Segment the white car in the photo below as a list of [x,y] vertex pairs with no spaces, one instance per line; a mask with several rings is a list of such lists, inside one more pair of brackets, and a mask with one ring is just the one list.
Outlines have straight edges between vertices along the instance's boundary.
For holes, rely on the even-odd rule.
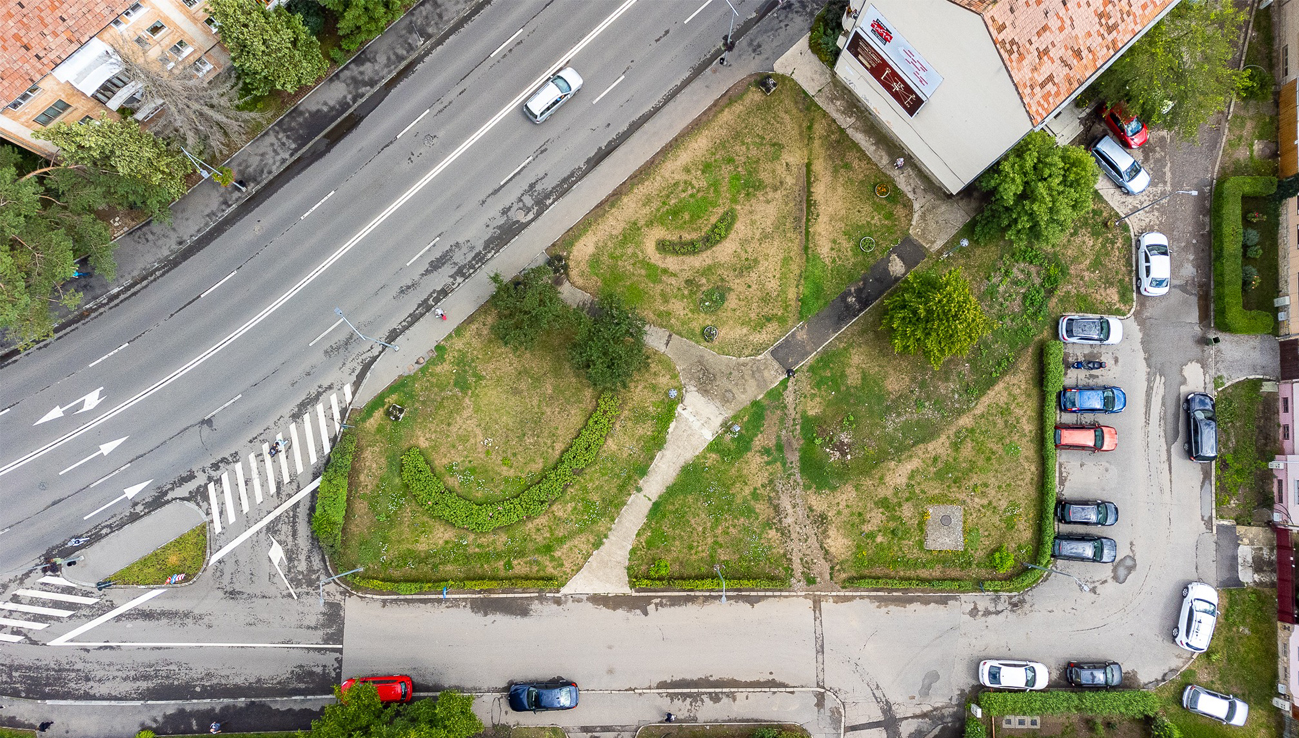
[[583,84],[583,79],[571,66],[561,70],[533,94],[524,105],[524,111],[533,122],[542,123],[549,117],[565,102],[576,94]]
[[1183,601],[1177,625],[1171,631],[1176,644],[1184,649],[1197,653],[1207,650],[1213,634],[1218,616],[1218,595],[1215,589],[1209,585],[1201,582],[1194,582],[1183,588]]
[[981,684],[991,688],[1021,690],[1044,690],[1049,682],[1049,673],[1046,666],[1037,662],[1009,660],[983,660],[979,666],[979,679]]
[[1112,345],[1121,342],[1123,331],[1120,319],[1112,316],[1080,315],[1065,315],[1060,320],[1058,330],[1060,340],[1066,343],[1079,343]]
[[1182,704],[1188,711],[1211,718],[1232,726],[1244,726],[1250,709],[1245,702],[1233,696],[1217,693],[1200,686],[1192,684],[1187,686],[1182,695]]
[[1138,272],[1141,294],[1148,296],[1160,296],[1168,293],[1171,281],[1171,261],[1167,237],[1159,232],[1149,232],[1142,235],[1139,240],[1138,261]]

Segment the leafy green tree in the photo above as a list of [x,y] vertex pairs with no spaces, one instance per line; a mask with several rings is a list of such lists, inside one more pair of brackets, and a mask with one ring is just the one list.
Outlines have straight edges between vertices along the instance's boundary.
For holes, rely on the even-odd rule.
[[1226,107],[1228,101],[1246,81],[1246,75],[1232,67],[1231,63],[1245,18],[1244,11],[1230,0],[1202,0],[1178,4],[1100,76],[1094,87],[1106,101],[1124,101],[1129,111],[1148,123],[1170,129],[1187,139],[1195,139],[1200,125]]
[[648,363],[643,339],[646,323],[642,317],[623,303],[617,296],[609,294],[596,301],[596,317],[582,316],[579,323],[578,335],[570,350],[570,358],[575,368],[585,373],[592,385],[601,390],[616,390],[626,387],[634,375]]
[[345,700],[339,687],[334,688],[337,703],[326,706],[321,717],[313,721],[309,735],[313,738],[362,738],[366,736],[376,735],[376,730],[387,726],[393,715],[380,700],[375,685],[362,681],[348,690]]
[[388,24],[400,17],[404,10],[403,0],[320,0],[320,4],[335,13],[338,18],[337,28],[341,38],[340,49],[350,52],[355,50],[384,31]]
[[326,707],[322,716],[312,722],[309,738],[467,738],[481,732],[484,727],[472,710],[473,696],[449,691],[443,692],[435,699],[418,700],[406,705],[387,706],[380,702],[375,687],[368,683],[360,683],[349,690],[344,701],[340,689],[334,688],[338,703]]
[[312,36],[319,38],[324,29],[325,22],[324,7],[316,0],[290,0],[284,5],[288,11],[300,17],[305,27]]
[[497,318],[492,327],[492,332],[507,346],[525,348],[532,346],[545,331],[568,324],[573,319],[574,311],[563,302],[558,290],[551,281],[554,273],[549,266],[543,265],[526,271],[507,283],[496,273],[491,278],[497,289],[488,302],[496,311]]
[[1058,146],[1053,136],[1043,130],[1030,133],[977,181],[979,187],[991,194],[991,200],[975,220],[975,234],[981,241],[1003,235],[1014,244],[1057,242],[1069,232],[1075,219],[1089,211],[1099,172],[1092,156],[1079,146]]
[[192,163],[171,144],[144,130],[133,119],[113,120],[105,114],[100,120],[84,123],[59,123],[46,129],[33,132],[33,137],[49,141],[59,147],[61,159],[69,164],[86,166],[115,173],[163,190],[174,200],[186,193],[185,177],[195,170]]
[[893,347],[897,353],[923,354],[936,370],[946,358],[953,355],[964,355],[974,343],[991,331],[993,324],[980,306],[959,267],[938,276],[932,271],[912,272],[886,300],[883,325],[890,330]]
[[321,53],[318,41],[309,33],[300,16],[289,12],[281,6],[267,10],[254,0],[208,0],[212,15],[217,19],[222,40],[231,53],[232,62],[239,72],[246,90],[253,95],[264,95],[275,89],[291,93],[323,76],[328,65]]

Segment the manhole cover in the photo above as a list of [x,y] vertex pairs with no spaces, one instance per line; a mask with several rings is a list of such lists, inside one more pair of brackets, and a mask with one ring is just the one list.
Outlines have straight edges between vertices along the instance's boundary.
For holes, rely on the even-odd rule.
[[952,522],[952,519],[950,515],[941,515],[940,521],[943,526],[950,526]]

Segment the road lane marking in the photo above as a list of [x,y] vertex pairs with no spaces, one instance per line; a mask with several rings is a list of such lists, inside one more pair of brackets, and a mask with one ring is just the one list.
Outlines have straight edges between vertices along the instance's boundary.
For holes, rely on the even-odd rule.
[[345,405],[350,407],[353,398],[350,383],[343,386]]
[[328,433],[326,429],[326,419],[324,411],[324,407],[322,402],[318,402],[317,406],[317,415],[319,423],[322,449],[324,454],[328,454],[330,450],[330,444],[328,438]]
[[229,483],[229,479],[228,472],[223,472],[221,479],[224,500],[226,505],[227,515],[227,522],[232,525],[235,521],[234,505],[231,487]]
[[234,398],[224,404],[204,417],[204,421],[211,418],[222,410],[228,407],[242,397],[241,393]]
[[[94,516],[118,502],[124,500],[133,500],[134,497],[147,486],[152,483],[153,478],[145,482],[139,483],[123,489],[123,494],[106,503],[92,512],[82,518],[86,520]],[[66,586],[76,586],[71,583],[64,580]]]
[[108,422],[192,371],[268,318],[272,313],[305,289],[410,200],[489,132],[539,86],[593,41],[638,1],[627,0],[602,21],[577,44],[505,106],[437,165],[332,254],[285,292],[240,326],[200,354],[94,420],[19,457],[0,467],[0,478],[54,449]]
[[101,456],[105,457],[123,443],[130,436],[126,436],[100,445],[98,451],[75,463],[59,472],[60,476],[80,466]]
[[94,366],[115,354],[130,345],[129,342],[121,345],[121,346],[96,360],[88,365],[88,369]]
[[500,183],[502,186],[516,175],[529,163],[535,158],[530,156],[504,179]]
[[302,418],[309,459],[309,463],[314,465],[317,461],[315,446],[314,436],[311,424],[311,415],[309,411]]
[[35,630],[47,628],[49,624],[30,621],[8,619],[6,618],[0,618],[0,626],[17,627],[27,628]]
[[705,0],[705,2],[684,21],[683,25],[687,24],[700,13],[710,4],[712,0]]
[[97,598],[86,597],[77,595],[72,595],[54,592],[46,592],[38,590],[20,589],[13,594],[19,596],[65,602],[76,604],[88,605],[98,602]]
[[258,505],[262,504],[264,500],[260,481],[260,477],[255,453],[250,453],[248,457],[248,462],[250,469],[250,474],[253,485],[255,500]]
[[295,494],[270,513],[213,554],[208,564],[214,565],[230,552],[295,504],[306,497],[318,487],[321,479],[317,478],[304,488]]
[[117,469],[105,476],[100,478],[90,485],[90,489],[94,487],[114,476],[128,468],[131,464],[129,461],[128,463]]
[[414,261],[418,259],[434,245],[440,240],[440,236],[434,239],[410,260],[406,264],[405,266],[409,267]]
[[75,613],[73,611],[14,603],[0,603],[0,610],[7,610],[32,614],[46,615],[56,617],[67,617]]
[[49,642],[49,646],[74,645],[80,645],[66,643],[71,639],[78,636],[111,620],[119,615],[164,593],[166,589],[156,589],[142,595],[115,609],[61,636]]
[[215,534],[220,534],[222,528],[220,518],[220,509],[215,490],[214,484],[210,481],[207,486],[210,505]]
[[309,347],[313,346],[344,321],[341,317],[339,320],[334,323],[309,344]]
[[615,87],[622,81],[625,79],[625,75],[622,75],[605,89],[592,103],[593,106],[597,103]]
[[489,56],[489,58],[493,58],[495,56],[521,35],[524,29],[522,28],[515,32],[512,36],[494,50]]
[[398,139],[407,132],[431,111],[431,107],[422,113],[413,121],[400,132],[396,138]]
[[296,424],[292,423],[290,425],[291,446],[292,446],[296,470],[296,474],[302,474],[303,470],[303,465],[301,451],[301,446],[297,431]]
[[207,290],[200,294],[200,298],[204,297],[216,289],[238,273],[236,269]]
[[305,219],[307,217],[319,207],[335,193],[332,191],[314,205],[300,217],[300,221]]
[[263,456],[265,461],[265,470],[267,475],[268,495],[276,495],[275,476],[272,461],[269,452],[269,444],[263,442],[262,447]]

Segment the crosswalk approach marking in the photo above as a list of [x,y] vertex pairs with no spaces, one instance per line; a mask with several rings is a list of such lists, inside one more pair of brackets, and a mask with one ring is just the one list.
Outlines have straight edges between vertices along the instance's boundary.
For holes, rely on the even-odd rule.
[[311,425],[311,416],[309,411],[303,416],[302,420],[309,458],[309,462],[314,465],[317,461],[313,433]]
[[246,488],[246,484],[242,462],[236,457],[235,469],[236,473],[237,488],[242,512],[246,514],[249,509],[249,505]]
[[232,491],[229,482],[228,472],[223,472],[221,478],[222,490],[227,512],[227,523],[232,525],[235,521],[234,504],[232,495]]
[[214,530],[214,534],[220,534],[222,527],[220,519],[220,509],[215,490],[214,484],[210,481],[207,486]]
[[291,423],[289,427],[291,439],[291,445],[294,457],[296,472],[298,474],[302,474],[304,468],[302,460],[301,448],[301,444],[298,436],[296,424]]

